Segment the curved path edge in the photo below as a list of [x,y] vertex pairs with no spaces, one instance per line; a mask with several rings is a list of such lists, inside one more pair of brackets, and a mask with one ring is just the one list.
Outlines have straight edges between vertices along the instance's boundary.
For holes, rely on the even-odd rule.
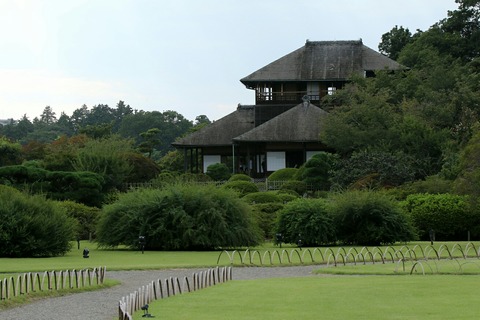
[[[191,277],[193,273],[202,271],[208,268],[180,269],[137,271],[107,271],[106,278],[119,280],[122,284],[106,289],[74,294],[59,297],[44,299],[25,305],[0,312],[0,319],[5,320],[43,320],[47,319],[52,320],[68,319],[73,320],[95,319],[102,320],[111,320],[118,316],[118,300],[154,280],[175,277],[182,278],[186,276]],[[268,278],[296,277],[313,276],[312,271],[321,267],[320,265],[303,266],[265,267],[234,267],[233,272],[233,280],[246,280]]]

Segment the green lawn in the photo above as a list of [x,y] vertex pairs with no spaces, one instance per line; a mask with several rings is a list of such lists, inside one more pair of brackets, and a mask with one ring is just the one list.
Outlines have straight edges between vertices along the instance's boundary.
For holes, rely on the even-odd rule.
[[[109,270],[132,270],[161,269],[179,267],[203,267],[216,266],[220,255],[219,265],[234,265],[239,266],[245,264],[261,265],[261,260],[265,266],[271,265],[267,254],[272,255],[272,264],[277,265],[301,264],[300,259],[305,263],[312,263],[312,256],[314,263],[333,263],[333,257],[337,258],[338,263],[342,263],[342,258],[352,261],[355,255],[359,262],[363,256],[367,261],[372,258],[380,260],[380,250],[385,251],[387,247],[371,247],[367,248],[361,247],[305,248],[300,251],[296,246],[286,245],[280,248],[269,243],[250,249],[250,254],[245,254],[245,249],[239,250],[234,254],[232,250],[228,251],[229,255],[220,251],[204,251],[200,252],[184,251],[147,251],[143,254],[139,251],[135,251],[123,249],[110,250],[98,249],[96,243],[82,242],[80,251],[75,245],[65,256],[50,258],[0,258],[0,278],[6,273],[55,270],[80,269],[104,266]],[[415,257],[420,258],[427,254],[430,259],[435,258],[435,253],[426,241],[421,243],[398,244],[388,249],[387,259],[392,259],[391,253],[398,249],[406,258]],[[449,252],[456,256],[460,256],[467,246],[467,242],[443,243],[438,242],[434,246],[435,250],[443,257],[447,257]],[[474,256],[479,247],[480,242],[473,242],[468,251],[469,256]],[[90,251],[90,258],[86,259],[82,258],[82,251],[87,246]],[[402,254],[392,255],[395,261],[400,258]]]
[[413,274],[430,275],[434,274],[463,275],[476,275],[480,274],[480,260],[477,258],[470,258],[466,259],[460,258],[456,258],[452,259],[445,259],[439,260],[433,259],[425,260],[397,262],[393,263],[389,262],[383,264],[378,262],[374,264],[359,264],[355,265],[351,264],[345,265],[337,265],[337,267],[321,268],[317,270],[317,273],[322,274],[351,275],[408,275]]
[[[110,250],[98,249],[95,243],[82,242],[81,251],[75,247],[64,256],[51,258],[0,258],[0,279],[3,273],[7,273],[54,270],[80,269],[104,266],[109,270],[134,270],[161,269],[177,267],[199,267],[215,265],[219,254],[218,252],[189,252],[185,251],[181,252],[169,251],[145,251],[143,255],[141,251],[135,251],[123,249]],[[90,254],[88,259],[82,258],[82,251],[84,247],[88,247]]]
[[[297,318],[308,319],[322,315],[322,319],[329,319],[322,314],[339,315],[343,318],[387,319],[380,309],[390,310],[387,318],[411,319],[400,316],[416,309],[416,301],[409,301],[418,289],[417,298],[427,301],[423,311],[430,318],[448,313],[430,311],[431,304],[440,303],[439,311],[446,305],[454,303],[458,312],[456,299],[462,297],[463,292],[453,295],[446,289],[442,291],[436,288],[452,286],[452,290],[464,286],[464,292],[470,292],[469,297],[477,294],[476,288],[470,288],[471,283],[479,280],[478,276],[429,276],[425,277],[343,276],[328,275],[305,279],[236,281],[182,296],[173,297],[156,303],[152,307],[160,306],[158,310],[151,309],[151,313],[172,316],[181,315],[189,309],[196,310],[194,305],[188,308],[188,299],[200,299],[199,305],[206,309],[197,313],[207,312],[205,319],[293,319]],[[421,261],[424,270],[441,270],[433,273],[458,273],[455,268],[462,268],[463,274],[480,273],[480,263],[478,259],[441,261],[434,260],[437,254],[444,258],[451,256],[461,257],[465,254],[471,257],[476,256],[480,243],[435,243],[432,249],[429,243],[418,243],[400,244],[390,247],[361,247],[305,248],[301,250],[290,244],[280,248],[269,243],[248,250],[228,250],[228,254],[217,251],[194,252],[188,251],[173,252],[151,251],[140,252],[121,248],[114,250],[98,249],[95,243],[82,242],[80,251],[75,246],[65,256],[50,258],[0,258],[0,279],[14,274],[33,271],[70,270],[107,266],[107,280],[109,270],[130,270],[161,269],[179,267],[210,267],[218,265],[260,265],[263,259],[263,265],[286,265],[306,263],[317,263],[333,265],[334,256],[337,260],[337,267],[321,268],[325,272],[351,274],[395,274],[394,269],[402,271],[403,266],[395,262],[381,263],[381,254],[388,250],[387,258],[396,261],[402,256],[421,258],[427,256],[429,261]],[[194,313],[182,315],[178,319],[203,319]],[[90,248],[90,258],[85,259],[81,256],[84,247]],[[373,259],[378,262],[362,267],[362,259]],[[344,261],[351,263],[356,260],[357,266],[342,266]],[[412,262],[406,262],[406,274],[412,268]],[[168,304],[182,301],[172,307],[174,311],[168,310]],[[387,299],[391,290],[399,296]],[[371,313],[383,315],[376,318],[365,315]],[[360,296],[347,296],[356,291]],[[468,315],[470,311],[466,310],[459,315]],[[381,303],[377,303],[377,295],[379,300],[388,299]],[[419,264],[415,273],[421,273]],[[436,294],[429,297],[428,290]],[[345,306],[356,305],[352,310]],[[389,294],[383,294],[382,290],[388,290]],[[467,303],[474,303],[466,298]],[[274,257],[270,262],[269,255]],[[146,284],[138,283],[139,287]],[[403,303],[403,309],[398,306]],[[415,283],[422,289],[416,288]]]
[[[480,276],[431,275],[433,276],[321,276],[304,278],[270,279],[250,281],[232,281],[202,290],[172,297],[150,304],[149,312],[155,317],[167,320],[182,319],[210,320],[285,319],[300,319],[304,320],[315,319],[366,319],[370,320],[381,319],[475,319],[479,316],[477,305],[480,292],[479,282]],[[143,312],[136,312],[134,319],[142,319]]]

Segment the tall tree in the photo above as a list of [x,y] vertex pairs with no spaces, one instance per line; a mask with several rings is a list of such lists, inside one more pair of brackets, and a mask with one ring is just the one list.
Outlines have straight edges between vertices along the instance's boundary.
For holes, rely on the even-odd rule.
[[406,45],[412,41],[412,35],[408,28],[398,27],[397,25],[387,33],[383,34],[381,38],[381,42],[378,46],[380,52],[386,55],[393,60],[397,60],[398,57],[401,51]]
[[72,162],[76,171],[90,171],[102,175],[105,180],[105,186],[107,190],[116,189],[122,189],[123,185],[133,168],[128,159],[129,154],[134,153],[132,141],[116,136],[111,136],[107,138],[94,140],[89,140],[84,147],[79,150],[76,159]]
[[136,143],[139,144],[142,140],[141,133],[153,128],[156,128],[160,130],[158,137],[160,144],[156,149],[162,155],[166,154],[169,150],[172,150],[171,143],[178,137],[182,135],[192,127],[192,122],[186,119],[180,114],[174,111],[169,110],[162,112],[155,111],[149,112],[141,111],[126,116],[123,120],[118,132],[122,137],[136,137]]
[[125,102],[120,100],[117,104],[116,108],[114,111],[115,122],[113,126],[112,131],[115,133],[117,133],[124,118],[128,115],[133,114],[133,109],[129,106],[131,105],[127,105],[124,103]]
[[50,125],[56,122],[57,118],[56,119],[56,114],[52,109],[50,106],[46,106],[43,111],[40,117],[40,122],[46,125]]
[[72,113],[71,120],[72,123],[76,132],[78,133],[80,129],[81,128],[87,125],[87,119],[89,112],[88,107],[84,104],[79,108],[77,109]]
[[156,146],[158,146],[160,143],[159,135],[160,131],[158,128],[153,128],[151,129],[150,129],[145,132],[140,133],[140,135],[143,139],[144,140],[140,143],[138,147],[139,151],[143,153],[147,153],[149,158],[151,158]]

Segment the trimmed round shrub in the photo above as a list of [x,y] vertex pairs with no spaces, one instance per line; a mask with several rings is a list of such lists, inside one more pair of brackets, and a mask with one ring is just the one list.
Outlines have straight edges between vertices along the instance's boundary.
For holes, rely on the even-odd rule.
[[25,189],[32,193],[44,194],[47,198],[55,200],[69,200],[82,203],[91,206],[101,206],[105,196],[103,192],[104,180],[101,175],[91,172],[80,172],[50,171],[39,168],[26,166],[17,165],[17,166],[0,167],[0,181],[21,190]]
[[179,181],[184,182],[209,182],[213,181],[211,177],[205,174],[201,173],[184,173],[180,175],[179,180]]
[[48,200],[41,196],[31,196],[24,194],[17,190],[9,187],[0,185],[0,257],[47,257],[63,255],[70,250],[70,241],[74,239],[74,233],[75,223],[74,219],[69,217],[64,210],[54,201]]
[[246,195],[250,193],[259,192],[258,187],[252,182],[239,180],[237,181],[233,181],[225,183],[222,187],[226,189],[229,189],[234,190],[239,193],[241,197]]
[[207,250],[230,247],[254,246],[258,244],[261,239],[260,231],[254,220],[251,208],[232,191],[227,189],[210,186],[186,185],[171,185],[161,189],[141,189],[120,195],[118,201],[103,208],[97,230],[97,240],[100,245],[106,247],[114,247],[122,244],[137,249],[139,236],[145,236],[145,249],[156,250]]
[[288,243],[297,244],[300,238],[304,246],[316,246],[328,244],[335,242],[335,226],[332,218],[328,210],[327,201],[323,199],[305,199],[301,198],[286,204],[282,210],[278,211],[278,222],[275,233],[282,233],[283,242]]
[[287,193],[280,191],[278,191],[277,194],[281,202],[285,204],[286,203],[297,199],[301,197],[298,194],[294,193]]
[[285,169],[280,169],[272,173],[268,178],[268,180],[273,181],[284,181],[293,180],[299,169],[295,168],[283,168]]
[[172,184],[176,182],[179,178],[179,175],[168,171],[164,171],[159,174],[153,179],[150,181],[153,187],[159,188],[163,188],[166,185]]
[[225,181],[229,179],[231,175],[231,172],[227,165],[222,163],[217,163],[215,164],[209,165],[207,168],[206,175],[210,177],[212,179],[216,181]]
[[276,192],[270,191],[266,192],[258,192],[252,193],[245,195],[242,199],[246,202],[250,204],[269,203],[281,203],[281,200]]
[[429,233],[432,229],[435,233],[435,239],[444,241],[453,240],[467,240],[468,231],[470,231],[475,235],[479,235],[480,216],[477,211],[472,209],[470,203],[468,196],[464,196],[449,194],[412,194],[402,203],[405,211],[409,214],[414,225],[417,229],[421,240],[429,240]]
[[252,181],[251,177],[245,174],[235,174],[231,176],[228,181],[243,181],[252,182]]
[[354,245],[372,245],[389,244],[400,241],[409,241],[415,239],[415,234],[407,218],[396,201],[382,193],[367,191],[351,191],[334,196],[330,209],[334,217],[336,226],[338,239],[345,244]]
[[325,152],[320,152],[314,155],[301,167],[297,173],[296,178],[297,179],[304,182],[305,184],[310,185],[313,189],[318,190],[329,190],[331,185],[330,180],[329,180],[331,171],[334,167],[338,157],[337,155]]
[[296,192],[297,194],[302,195],[307,191],[307,185],[305,182],[301,181],[295,181],[291,180],[293,181],[288,181],[284,183],[280,189],[281,190],[292,190]]
[[275,222],[277,219],[277,211],[283,208],[283,203],[282,198],[277,192],[271,191],[265,192],[259,192],[251,193],[243,197],[242,200],[251,205],[253,209],[258,223],[263,232],[264,237],[270,239],[273,237],[274,232]]

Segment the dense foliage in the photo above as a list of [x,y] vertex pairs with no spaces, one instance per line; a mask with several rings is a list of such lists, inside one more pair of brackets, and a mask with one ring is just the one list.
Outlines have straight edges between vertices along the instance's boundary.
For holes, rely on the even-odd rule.
[[351,191],[334,196],[331,201],[330,212],[334,218],[338,240],[345,244],[360,245],[373,245],[388,244],[396,242],[405,242],[415,239],[415,234],[406,216],[402,211],[397,202],[381,193],[366,191]]
[[269,180],[272,181],[282,181],[293,180],[298,171],[298,169],[294,168],[283,168],[285,169],[280,169],[274,172],[269,176]]
[[93,240],[96,229],[96,225],[98,217],[100,213],[100,209],[95,207],[91,207],[71,201],[61,201],[63,202],[58,202],[58,206],[64,209],[68,216],[76,220],[75,233],[75,239],[80,240]]
[[303,181],[297,181],[291,180],[282,184],[282,187],[281,185],[280,190],[285,191],[292,191],[296,193],[296,194],[303,195],[307,190],[307,183],[306,183]]
[[0,136],[0,166],[13,165],[17,164],[20,162],[21,158],[21,146],[19,143],[15,143],[10,141],[6,138]]
[[434,230],[436,240],[446,241],[451,240],[468,240],[467,234],[469,230],[474,237],[480,235],[480,215],[477,210],[471,208],[468,196],[461,196],[449,194],[414,194],[407,197],[403,204],[404,209],[411,217],[413,223],[417,229],[422,240],[429,240],[429,234],[430,230]]
[[269,239],[273,238],[275,231],[275,226],[277,219],[277,212],[284,207],[284,203],[291,201],[297,197],[287,194],[280,194],[276,191],[266,191],[264,192],[258,192],[250,193],[241,198],[242,200],[251,205],[258,224],[263,233],[264,238]]
[[278,213],[279,210],[283,209],[284,205],[280,202],[271,202],[267,203],[261,203],[251,204],[256,222],[263,233],[262,235],[264,239],[274,239],[275,229]]
[[212,179],[216,181],[223,181],[230,180],[228,179],[232,176],[230,169],[223,163],[214,163],[216,164],[209,165],[207,168],[206,175],[210,177]]
[[[460,0],[458,9],[448,13],[448,17],[433,25],[426,31],[417,30],[413,36],[407,28],[396,26],[389,32],[384,34],[379,46],[380,50],[410,69],[400,72],[377,72],[374,78],[356,78],[343,90],[323,100],[323,108],[330,110],[329,116],[322,125],[321,140],[337,151],[342,159],[334,173],[333,182],[336,188],[371,188],[394,187],[438,174],[453,181],[459,174],[468,179],[465,168],[458,168],[458,155],[471,138],[480,117],[480,6],[478,0],[468,1]],[[458,187],[466,191],[469,185],[460,183]]]
[[245,174],[239,173],[241,174],[234,174],[230,177],[228,181],[246,181],[251,182],[252,180],[253,179],[249,176]]
[[146,249],[165,250],[196,250],[229,247],[251,246],[260,243],[260,232],[254,222],[251,210],[247,204],[238,198],[235,192],[211,186],[179,185],[172,185],[160,189],[146,189],[135,191],[120,195],[118,201],[104,207],[99,223],[97,234],[97,240],[102,246],[113,247],[123,244],[133,248],[137,247],[139,235],[146,236]]
[[334,243],[336,239],[335,234],[335,227],[333,219],[329,212],[327,200],[322,199],[299,199],[286,204],[278,213],[278,224],[275,232],[281,234],[284,242],[289,243],[297,243],[300,239],[303,245],[310,246],[316,246]]
[[234,190],[239,193],[240,196],[244,196],[250,193],[258,192],[259,190],[257,186],[252,182],[250,181],[246,181],[239,180],[235,181],[229,181],[225,183],[222,187],[228,189]]
[[[330,179],[331,171],[333,171],[337,159],[336,155],[329,153],[325,152],[321,152],[316,154],[303,165],[296,174],[296,179],[302,181],[306,184],[311,186],[314,190],[330,190],[330,186],[331,184]],[[303,194],[303,192],[298,192],[299,194]]]
[[480,132],[478,127],[476,126],[472,137],[461,152],[459,158],[459,165],[458,165],[460,173],[455,180],[453,189],[459,194],[470,195],[470,200],[478,205],[478,200],[480,197],[480,165],[479,161],[480,157]]
[[73,166],[76,171],[87,171],[96,173],[102,176],[105,182],[104,186],[107,191],[114,188],[121,189],[124,183],[133,170],[133,166],[128,157],[133,151],[131,144],[117,136],[111,137],[93,140],[88,141],[83,148],[79,150],[78,154],[73,163]]
[[104,184],[104,179],[99,175],[95,173],[82,171],[76,172],[50,171],[32,166],[24,166],[18,165],[12,166],[0,167],[0,183],[12,186],[18,189],[46,195],[49,198],[57,200],[70,200],[86,204],[92,206],[101,206],[105,195],[102,191]]
[[68,217],[65,211],[55,203],[40,196],[29,196],[22,193],[15,189],[5,186],[0,185],[0,257],[46,257],[62,255],[66,253],[70,248],[70,242],[74,237],[75,220]]
[[250,204],[263,203],[270,203],[281,202],[281,200],[277,192],[273,191],[267,191],[265,192],[260,192],[250,193],[244,196],[242,199],[246,202]]

